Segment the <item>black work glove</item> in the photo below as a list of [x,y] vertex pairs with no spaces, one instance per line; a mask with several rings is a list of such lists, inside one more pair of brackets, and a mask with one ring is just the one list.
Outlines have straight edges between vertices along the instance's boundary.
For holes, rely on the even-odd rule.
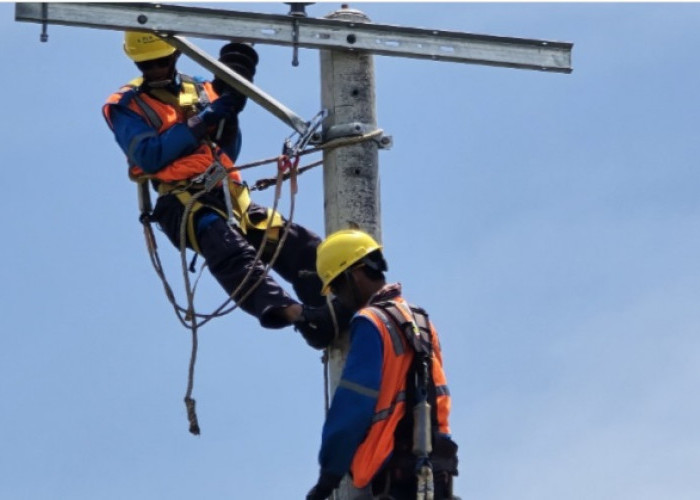
[[[257,64],[259,60],[257,52],[249,44],[233,42],[221,47],[219,61],[252,83],[255,73]],[[212,81],[212,85],[217,94],[230,93],[236,96],[237,100],[236,105],[236,113],[240,112],[244,107],[247,100],[246,96],[231,87],[218,77]]]
[[333,491],[339,484],[342,478],[343,477],[332,475],[333,474],[322,473],[317,483],[309,492],[306,497],[306,500],[326,500],[331,495]]
[[[335,328],[330,309],[327,303],[320,307],[315,307],[304,305],[301,317],[294,324],[295,329],[300,332],[308,344],[312,347],[318,349],[324,349],[333,341],[335,334]],[[339,331],[346,329],[353,315],[353,312],[344,307],[336,298],[331,301]]]
[[236,115],[234,109],[237,101],[237,97],[225,92],[222,96],[215,100],[207,106],[202,111],[188,119],[187,125],[195,136],[199,139],[203,138],[208,132],[210,128],[217,126],[221,120],[226,120]]

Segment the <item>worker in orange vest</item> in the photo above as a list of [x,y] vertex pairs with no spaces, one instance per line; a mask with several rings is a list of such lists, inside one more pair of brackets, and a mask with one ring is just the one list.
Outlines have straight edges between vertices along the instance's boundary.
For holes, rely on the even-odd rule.
[[[182,74],[175,69],[180,51],[151,32],[125,32],[124,51],[143,74],[110,96],[103,108],[103,114],[119,145],[126,155],[131,179],[141,183],[150,182],[159,194],[153,213],[142,214],[157,224],[175,247],[180,248],[182,220],[189,202],[206,188],[201,176],[212,166],[220,165],[229,170],[229,179],[195,200],[186,224],[186,246],[204,257],[210,271],[229,295],[243,282],[247,283],[234,299],[248,295],[238,306],[258,319],[263,327],[280,328],[293,324],[312,346],[334,333],[328,304],[320,293],[321,283],[314,271],[317,247],[321,240],[317,235],[298,224],[288,224],[286,240],[273,266],[274,270],[292,285],[301,303],[288,295],[271,276],[267,276],[254,288],[276,248],[281,232],[287,223],[280,214],[252,202],[246,185],[242,183],[239,172],[232,168],[240,150],[242,138],[237,117],[246,104],[246,97],[216,77],[212,82]],[[258,61],[258,54],[249,44],[232,42],[221,48],[220,61],[252,82]],[[268,243],[262,254],[262,262],[254,259],[266,233]],[[350,316],[337,311],[341,322]]]
[[352,499],[406,500],[420,498],[440,500],[452,499],[452,477],[457,474],[457,445],[451,440],[449,424],[450,399],[437,332],[424,310],[408,303],[402,296],[400,284],[387,284],[384,276],[387,266],[379,244],[367,233],[354,229],[337,231],[322,242],[317,251],[317,271],[323,282],[323,294],[334,294],[346,308],[356,312],[350,323],[350,345],[346,362],[323,428],[321,449],[319,454],[320,474],[317,483],[306,496],[307,500],[326,500],[344,476],[348,471],[352,479]]

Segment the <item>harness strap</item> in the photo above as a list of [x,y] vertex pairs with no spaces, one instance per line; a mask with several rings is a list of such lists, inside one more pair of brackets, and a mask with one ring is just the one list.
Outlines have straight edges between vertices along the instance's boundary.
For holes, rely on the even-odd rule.
[[[401,330],[408,346],[414,351],[412,365],[407,375],[406,391],[411,391],[413,407],[411,411],[412,423],[411,451],[415,459],[415,470],[417,485],[417,500],[434,500],[434,488],[432,464],[429,457],[433,449],[433,437],[437,416],[437,391],[432,375],[432,357],[433,353],[432,334],[427,314],[424,309],[390,300],[372,305],[373,309],[379,315],[390,333],[393,342],[398,333],[393,333],[397,328]],[[375,414],[375,418],[385,418],[393,411],[394,403],[391,407]],[[442,386],[439,392],[446,392],[447,388]],[[408,395],[404,391],[403,400]]]
[[404,353],[404,348],[400,333],[395,322],[388,315],[390,313],[383,308],[375,306],[371,306],[370,309],[381,319],[390,335],[394,352],[398,356]]
[[164,89],[149,89],[148,93],[152,96],[161,101],[180,108],[185,115],[189,117],[200,109],[209,104],[210,100],[203,85],[186,75],[180,75],[181,81],[181,90],[179,94],[175,95]]
[[[416,353],[432,356],[432,351],[431,332],[428,317],[423,309],[413,306],[409,306],[407,310],[398,303],[393,301],[383,302],[384,303],[373,304],[372,309],[384,311],[402,331],[406,340]],[[387,328],[390,332],[392,331],[390,321],[384,321]],[[385,320],[387,316],[381,315],[381,317]]]
[[[193,250],[198,254],[202,253],[196,237],[196,231],[194,221],[196,213],[203,208],[207,208],[215,212],[225,219],[228,218],[227,214],[222,210],[217,207],[195,200],[187,216],[186,228],[188,241]],[[191,203],[193,196],[192,192],[184,187],[189,183],[184,181],[180,183],[160,183],[158,186],[159,195],[170,194],[174,195],[186,208]]]
[[156,131],[160,129],[163,123],[159,116],[151,106],[146,103],[144,99],[143,100],[137,91],[134,96],[133,100],[141,110],[143,112],[146,119],[149,123]]
[[[252,202],[247,186],[227,180],[229,186],[228,191],[235,202],[232,211],[239,224],[241,230],[245,235],[250,228],[258,230],[268,230],[268,238],[272,244],[279,240],[280,231],[284,226],[282,215],[268,207],[266,216],[255,221],[251,219],[248,210]],[[182,82],[182,91],[177,96],[163,89],[149,89],[148,93],[154,97],[164,102],[177,107],[184,113],[188,115],[209,104],[210,100],[205,88],[201,83],[186,75],[180,75]],[[134,91],[133,99],[142,112],[146,120],[155,130],[159,130],[163,122],[153,108],[139,95],[142,79],[138,78],[128,84]],[[183,204],[187,204],[191,200],[191,195],[183,194],[193,184],[188,180],[171,183],[159,182],[158,189],[160,194],[174,193]],[[188,222],[188,237],[193,249],[200,253],[194,234],[194,224],[193,217],[196,212],[204,206],[208,206],[228,220],[228,214],[223,213],[220,209],[195,201]],[[129,159],[129,174],[131,179],[138,182],[145,178],[154,177],[146,174],[135,177],[130,173],[133,162],[130,155],[126,155]],[[140,136],[131,141],[135,144],[145,136]]]
[[[251,221],[248,209],[252,203],[248,187],[244,184],[229,182],[229,187],[234,203],[232,207],[232,212],[239,225],[240,230],[245,234],[251,228],[263,231],[268,230],[268,243],[272,245],[279,241],[280,230],[284,227],[284,221],[280,213],[267,207],[266,217],[257,222]],[[159,182],[157,187],[159,195],[173,194],[185,207],[192,201],[193,191],[203,190],[204,186],[193,185],[192,181],[180,181],[171,183]],[[187,233],[188,241],[195,252],[201,254],[201,250],[197,242],[194,220],[196,213],[205,207],[217,213],[226,220],[230,219],[228,213],[217,206],[198,199],[194,201],[187,220]],[[272,219],[268,229],[268,220]]]

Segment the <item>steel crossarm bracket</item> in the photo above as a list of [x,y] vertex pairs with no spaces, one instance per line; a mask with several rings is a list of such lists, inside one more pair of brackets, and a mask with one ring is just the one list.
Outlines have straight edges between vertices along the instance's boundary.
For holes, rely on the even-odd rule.
[[257,103],[287,124],[300,134],[305,134],[308,129],[307,123],[299,116],[275,99],[217,60],[213,58],[183,37],[175,35],[164,36],[170,43],[206,69],[212,72],[224,81]]
[[[120,30],[143,30],[206,38],[243,41],[329,50],[355,50],[384,55],[566,73],[571,73],[571,43],[467,33],[328,19],[308,18],[160,4],[118,3],[16,3],[16,20],[23,21]],[[298,33],[294,36],[295,23]]]

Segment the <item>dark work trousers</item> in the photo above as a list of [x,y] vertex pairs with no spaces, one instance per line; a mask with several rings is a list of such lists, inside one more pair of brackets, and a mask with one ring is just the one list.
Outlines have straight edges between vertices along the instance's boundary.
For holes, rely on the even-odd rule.
[[[264,251],[260,261],[255,262],[255,257],[264,235],[264,231],[249,229],[245,235],[238,227],[232,227],[220,216],[197,232],[197,242],[212,274],[230,296],[236,290],[249,271],[253,270],[244,287],[234,299],[243,295],[257,282],[264,271],[264,264],[269,263],[275,248],[275,244]],[[315,270],[316,250],[321,241],[318,236],[300,225],[291,223],[283,246],[272,268],[284,279],[290,283],[301,302],[313,306],[325,305],[325,298],[320,294],[321,282]],[[264,328],[281,328],[290,324],[278,313],[280,309],[299,303],[284,291],[276,281],[268,274],[239,306],[245,311],[257,318]],[[152,218],[176,248],[180,249],[180,235],[184,206],[173,194],[159,196]],[[206,205],[218,207],[226,212],[222,194],[218,190],[198,198],[205,206],[195,213],[195,227],[202,216],[216,212],[207,208]],[[249,209],[252,220],[265,219],[266,209],[253,203]],[[188,241],[188,248],[192,248]]]

